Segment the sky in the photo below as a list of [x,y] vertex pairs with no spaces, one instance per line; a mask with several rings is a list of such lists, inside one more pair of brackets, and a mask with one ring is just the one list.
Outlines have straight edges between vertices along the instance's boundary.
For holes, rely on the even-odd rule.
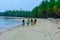
[[19,9],[28,10],[32,10],[34,7],[39,5],[42,0],[0,0],[0,12],[8,10],[21,10]]

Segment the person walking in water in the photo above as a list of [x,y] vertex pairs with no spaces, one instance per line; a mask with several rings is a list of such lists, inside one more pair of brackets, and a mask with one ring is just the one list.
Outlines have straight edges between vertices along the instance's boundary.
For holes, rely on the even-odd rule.
[[37,20],[35,19],[34,19],[34,20],[35,25]]
[[25,24],[25,20],[23,18],[22,22],[24,26]]

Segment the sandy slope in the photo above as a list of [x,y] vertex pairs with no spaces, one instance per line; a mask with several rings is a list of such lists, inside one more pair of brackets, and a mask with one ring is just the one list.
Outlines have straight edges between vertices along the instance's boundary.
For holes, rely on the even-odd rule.
[[23,26],[17,27],[13,29],[9,30],[11,31],[6,31],[6,32],[0,35],[0,40],[60,40],[60,29],[58,29],[58,28],[60,24],[60,23],[56,24],[55,22],[57,21],[53,22],[53,20],[45,19],[38,19],[37,24],[36,25],[32,25],[28,26],[26,24],[23,28]]

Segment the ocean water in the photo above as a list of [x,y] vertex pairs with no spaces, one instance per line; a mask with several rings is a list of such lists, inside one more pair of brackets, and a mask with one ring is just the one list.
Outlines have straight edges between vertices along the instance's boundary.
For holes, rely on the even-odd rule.
[[17,26],[22,24],[22,21],[20,19],[16,20],[12,19],[0,18],[0,32],[4,31],[8,29],[10,29]]

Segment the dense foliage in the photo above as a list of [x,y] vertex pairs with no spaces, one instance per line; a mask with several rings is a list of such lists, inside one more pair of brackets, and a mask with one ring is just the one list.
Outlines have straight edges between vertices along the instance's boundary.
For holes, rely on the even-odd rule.
[[[58,18],[60,17],[60,0],[51,0],[47,1],[49,0],[45,0],[43,1],[42,1],[40,5],[35,7],[32,11],[31,14],[34,18],[35,17],[39,17],[40,19],[40,17],[45,18],[49,17]],[[32,14],[33,14],[34,15],[32,15]]]
[[32,9],[32,11],[17,10],[15,11],[16,10],[10,11],[0,12],[0,16],[10,16],[23,17],[31,17],[42,18],[46,18],[51,17],[56,18],[60,18],[60,0],[44,0],[40,3],[41,4]]
[[28,11],[20,10],[21,11],[15,10],[17,11],[13,10],[14,11],[8,10],[10,11],[0,12],[0,16],[8,16],[19,17],[30,17],[30,11]]

